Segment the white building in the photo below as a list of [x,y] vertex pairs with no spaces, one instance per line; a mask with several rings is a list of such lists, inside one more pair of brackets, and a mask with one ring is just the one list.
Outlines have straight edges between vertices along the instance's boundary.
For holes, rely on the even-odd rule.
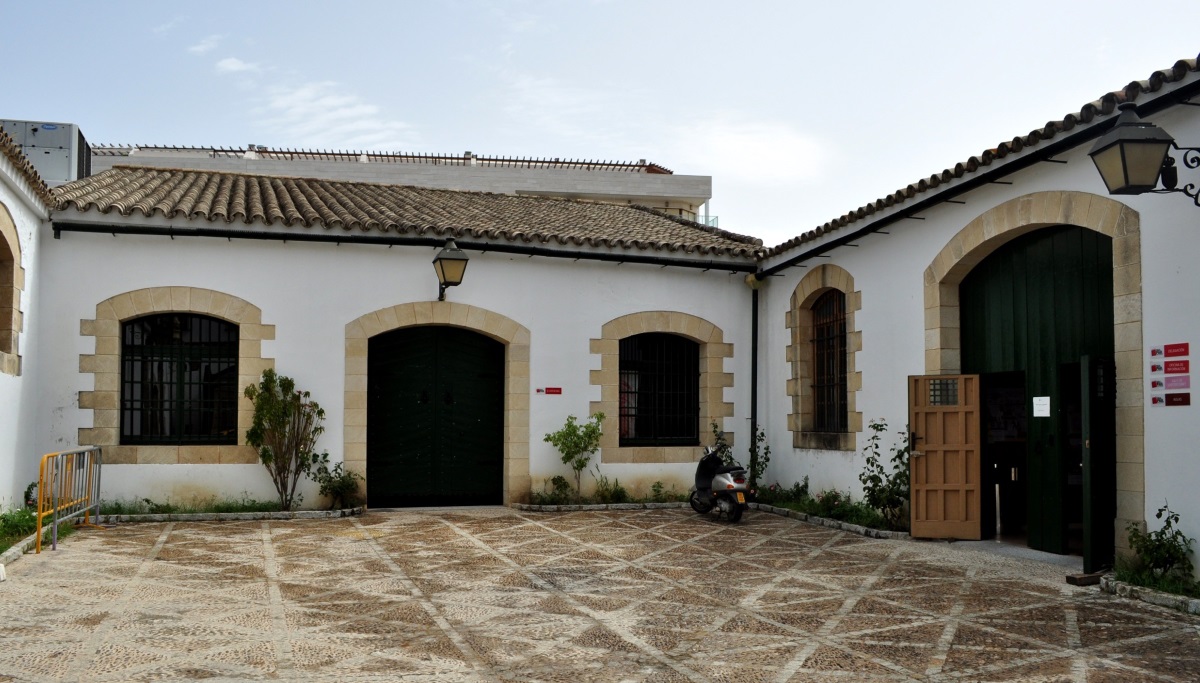
[[[368,503],[515,501],[567,469],[541,437],[574,416],[602,410],[608,417],[599,471],[641,491],[656,480],[685,489],[711,421],[734,434],[743,452],[752,418],[764,427],[774,454],[766,480],[857,491],[869,422],[885,419],[893,432],[913,425],[914,533],[926,537],[1022,536],[1036,549],[1084,553],[1087,567],[1106,564],[1131,524],[1145,524],[1166,501],[1181,514],[1184,533],[1200,537],[1200,502],[1189,492],[1200,471],[1191,451],[1200,434],[1190,390],[1190,362],[1200,340],[1200,286],[1192,262],[1200,250],[1200,205],[1182,194],[1109,196],[1088,154],[1124,102],[1185,144],[1200,140],[1200,114],[1190,101],[1200,90],[1196,60],[1186,60],[1029,133],[765,252],[756,241],[641,208],[595,203],[626,191],[575,189],[583,201],[475,193],[330,180],[331,159],[308,179],[286,178],[243,151],[232,169],[210,158],[118,167],[54,190],[54,213],[16,154],[8,151],[3,201],[15,227],[3,234],[28,275],[15,279],[17,372],[0,377],[5,405],[17,406],[0,439],[0,472],[17,472],[0,491],[16,493],[30,477],[29,453],[93,442],[106,447],[105,492],[117,496],[268,495],[269,483],[244,442],[248,403],[236,396],[268,366],[297,379],[328,411],[324,448],[367,476]],[[471,257],[465,282],[438,303],[429,261],[450,235]],[[185,338],[209,350],[177,363],[177,385],[143,374]],[[403,481],[412,472],[442,495],[425,501]],[[455,488],[465,472],[479,472],[479,491]],[[405,449],[439,456],[413,459]]]

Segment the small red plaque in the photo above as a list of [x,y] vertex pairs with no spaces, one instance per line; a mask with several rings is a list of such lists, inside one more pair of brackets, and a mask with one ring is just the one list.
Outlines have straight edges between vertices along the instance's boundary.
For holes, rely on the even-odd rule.
[[1164,374],[1187,374],[1190,370],[1190,361],[1184,360],[1178,360],[1174,361],[1164,361]]
[[1189,348],[1189,343],[1178,343],[1176,344],[1167,344],[1163,347],[1165,357],[1180,357],[1190,355]]
[[562,387],[545,387],[545,393],[549,395],[562,395]]
[[1190,398],[1190,393],[1168,393],[1165,396],[1167,406],[1187,406],[1191,405]]

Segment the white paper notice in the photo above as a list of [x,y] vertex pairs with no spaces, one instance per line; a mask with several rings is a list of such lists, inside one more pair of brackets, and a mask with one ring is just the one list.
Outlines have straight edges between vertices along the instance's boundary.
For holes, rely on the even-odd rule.
[[1033,397],[1033,417],[1050,417],[1050,397],[1046,396],[1044,397]]

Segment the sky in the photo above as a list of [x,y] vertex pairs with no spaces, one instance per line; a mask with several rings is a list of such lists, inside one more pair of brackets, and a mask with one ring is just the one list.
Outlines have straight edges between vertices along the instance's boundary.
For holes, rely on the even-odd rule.
[[254,144],[276,147],[571,158],[654,162],[680,173],[713,177],[710,209],[722,228],[778,244],[911,183],[1078,110],[1083,104],[1200,52],[1200,3],[1081,1],[860,2],[657,0],[343,0],[328,2],[282,0],[110,2],[4,1],[0,10],[6,30],[0,44],[0,118],[76,123],[90,142],[239,147]]

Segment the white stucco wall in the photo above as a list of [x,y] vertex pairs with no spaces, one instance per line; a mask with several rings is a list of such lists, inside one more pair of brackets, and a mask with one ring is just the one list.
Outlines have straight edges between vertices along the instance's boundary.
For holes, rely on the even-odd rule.
[[[881,417],[896,431],[907,423],[907,376],[925,374],[924,272],[943,247],[972,220],[1007,200],[1041,191],[1071,190],[1109,197],[1087,153],[1092,142],[1056,157],[1067,164],[1039,163],[1004,179],[1012,184],[989,184],[955,198],[966,204],[942,204],[920,214],[925,220],[903,219],[882,229],[889,234],[871,234],[855,241],[858,247],[844,246],[806,262],[810,269],[826,263],[848,270],[862,296],[862,307],[855,315],[855,324],[862,333],[862,350],[855,359],[862,374],[862,390],[857,393],[857,410],[863,413],[864,426]],[[1190,342],[1194,377],[1200,352],[1200,209],[1183,195],[1146,195],[1116,198],[1141,214],[1143,347],[1180,342]],[[832,487],[861,495],[859,480],[868,433],[859,433],[855,453],[794,449],[786,421],[792,405],[785,386],[791,372],[784,358],[790,335],[784,321],[792,293],[807,269],[796,267],[768,280],[763,296],[760,406],[774,452],[766,481],[789,485],[807,475],[814,491]],[[1147,355],[1142,396],[1118,395],[1117,401],[1143,401],[1145,412],[1145,520],[1155,529],[1154,512],[1166,501],[1181,514],[1184,533],[1200,539],[1200,498],[1193,493],[1200,476],[1200,417],[1195,388],[1191,407],[1151,408],[1146,400],[1150,376]],[[1167,114],[1150,118],[1181,141],[1200,141],[1200,118],[1191,107],[1178,107]],[[1200,181],[1200,172],[1180,168],[1181,184]],[[776,256],[767,266],[784,260]],[[846,229],[858,229],[865,221]]]
[[41,226],[45,210],[29,191],[28,185],[17,174],[9,161],[0,155],[0,202],[11,216],[20,242],[21,260],[25,282],[21,297],[21,309],[24,315],[23,330],[17,339],[17,349],[24,362],[20,376],[0,373],[0,446],[0,509],[20,503],[25,487],[36,479],[41,446],[37,441],[35,426],[38,421],[35,399],[39,380],[36,361],[39,355],[37,324],[40,312],[37,308],[40,275],[38,265]]
[[[63,447],[75,444],[78,428],[91,426],[91,411],[78,409],[78,391],[92,389],[92,375],[78,372],[79,355],[94,353],[94,338],[80,336],[80,320],[94,318],[96,303],[118,294],[147,287],[186,286],[211,289],[239,297],[262,309],[262,324],[275,325],[275,340],[262,342],[262,356],[274,358],[277,372],[294,377],[327,410],[326,431],[319,444],[336,460],[342,458],[345,324],[364,314],[397,304],[437,299],[437,281],[430,262],[437,249],[194,238],[140,237],[65,233],[46,249],[44,304],[56,313],[44,321],[47,390],[38,397],[39,441]],[[725,371],[735,373],[736,386],[725,389],[725,400],[736,403],[737,413],[723,425],[731,432],[743,431],[749,416],[750,294],[742,275],[643,265],[589,262],[472,252],[464,284],[448,291],[447,300],[478,306],[509,318],[530,329],[530,466],[535,488],[548,476],[571,473],[541,436],[560,427],[568,415],[587,416],[590,402],[600,400],[600,387],[591,385],[589,371],[600,368],[600,356],[590,353],[589,339],[601,337],[601,325],[619,316],[642,311],[678,311],[701,317],[724,330],[726,342],[735,344],[734,357],[725,360]],[[106,497],[177,499],[204,495],[274,497],[269,480],[260,465],[108,465],[103,473]],[[693,465],[605,464],[601,471],[628,486],[644,488],[657,479],[686,491]],[[562,395],[537,394],[536,387],[562,387]],[[306,487],[306,502],[316,503],[315,486]],[[90,272],[85,284],[73,274]]]

